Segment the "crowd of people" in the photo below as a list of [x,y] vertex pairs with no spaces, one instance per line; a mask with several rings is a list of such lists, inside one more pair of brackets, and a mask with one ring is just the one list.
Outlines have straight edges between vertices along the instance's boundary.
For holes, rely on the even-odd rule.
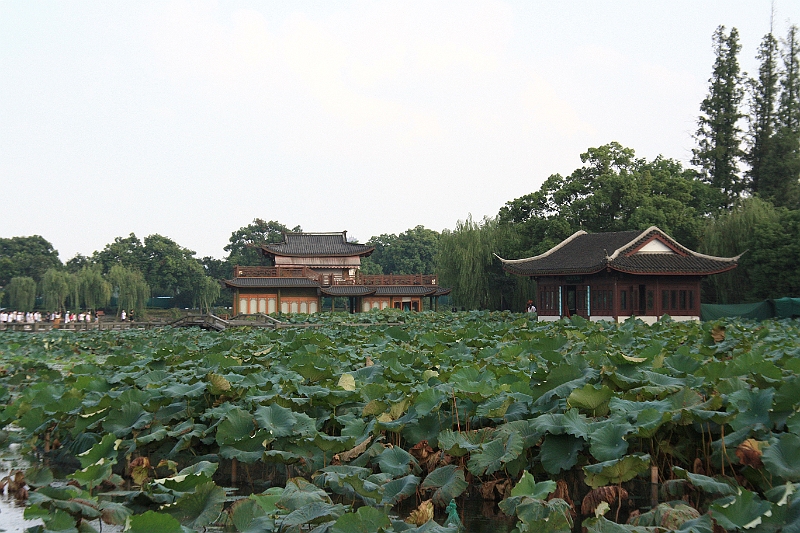
[[0,324],[11,323],[26,323],[49,322],[62,322],[65,324],[72,322],[90,322],[99,320],[97,315],[93,316],[90,311],[77,313],[71,312],[60,313],[60,312],[47,313],[43,314],[38,311],[31,312],[11,311],[2,310],[0,313]]

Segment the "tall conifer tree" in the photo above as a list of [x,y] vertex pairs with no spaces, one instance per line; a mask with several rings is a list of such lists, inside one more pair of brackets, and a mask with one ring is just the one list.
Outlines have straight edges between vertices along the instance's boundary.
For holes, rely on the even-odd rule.
[[800,33],[796,26],[792,26],[783,45],[783,71],[780,82],[780,96],[776,119],[776,131],[771,141],[771,147],[763,163],[763,174],[760,180],[758,191],[763,198],[773,202],[777,206],[783,206],[795,209],[800,208],[800,41]]
[[769,32],[762,40],[757,57],[760,62],[758,78],[748,80],[750,108],[748,139],[748,147],[745,158],[750,167],[747,173],[751,192],[758,193],[761,185],[765,159],[769,157],[776,125],[776,103],[778,95],[778,43],[773,34]]
[[744,156],[740,146],[742,132],[738,124],[743,115],[740,110],[740,104],[744,95],[743,80],[737,57],[741,47],[738,38],[738,30],[734,28],[726,35],[724,26],[719,26],[713,34],[714,51],[716,56],[708,94],[701,104],[701,115],[698,120],[699,127],[695,135],[697,146],[693,151],[692,163],[699,167],[704,180],[720,191],[720,207],[729,207],[744,189],[744,183],[739,173],[738,161]]

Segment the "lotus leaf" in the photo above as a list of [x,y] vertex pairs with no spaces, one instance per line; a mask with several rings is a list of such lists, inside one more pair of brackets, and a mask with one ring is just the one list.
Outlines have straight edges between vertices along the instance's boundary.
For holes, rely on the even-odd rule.
[[339,517],[330,529],[330,533],[376,533],[381,532],[391,527],[391,522],[386,514],[372,507],[361,507],[354,513],[346,513]]
[[230,444],[245,439],[249,439],[255,428],[255,426],[252,415],[240,408],[233,408],[228,410],[224,418],[217,427],[216,434],[216,442],[220,445]]
[[418,473],[420,469],[415,458],[408,452],[397,446],[392,447],[388,447],[373,460],[379,465],[382,472],[388,473],[395,477],[404,476],[414,471]]
[[116,462],[117,452],[120,442],[114,435],[109,433],[104,436],[101,441],[96,444],[90,449],[83,453],[79,454],[78,458],[83,468],[97,463],[103,460]]
[[459,496],[467,489],[468,485],[465,479],[463,470],[453,465],[448,465],[436,469],[427,475],[420,486],[421,490],[435,489],[432,498],[433,502],[438,506],[444,508],[450,500]]
[[311,483],[302,478],[293,478],[288,480],[280,499],[275,504],[277,507],[291,511],[298,509],[315,502],[331,503],[331,499],[326,492],[320,489]]
[[153,511],[148,511],[142,514],[131,516],[127,527],[126,532],[131,533],[151,533],[157,531],[160,533],[185,533],[179,522],[173,517],[167,514]]
[[255,412],[253,417],[260,428],[264,428],[272,438],[286,437],[295,433],[294,428],[298,421],[292,410],[275,404],[269,404],[271,405],[259,407]]
[[414,405],[416,412],[423,417],[436,409],[438,409],[441,404],[447,401],[447,397],[443,391],[437,388],[431,388],[429,387],[422,391],[414,400]]
[[388,482],[383,486],[383,495],[380,504],[393,506],[411,496],[415,495],[420,482],[420,478],[413,475],[407,475]]
[[556,490],[556,482],[549,480],[543,482],[537,483],[532,475],[526,471],[524,471],[519,481],[511,491],[511,496],[527,496],[536,499],[544,500],[551,493]]
[[755,493],[740,488],[738,495],[725,498],[712,504],[709,510],[718,524],[728,530],[742,529],[749,529],[761,524],[762,520],[772,512],[772,504],[768,501],[761,500]]
[[680,467],[673,467],[673,471],[678,478],[688,480],[692,485],[709,493],[724,496],[736,494],[736,489],[731,485],[724,481],[717,480],[708,476],[691,473]]
[[102,423],[106,432],[113,433],[118,437],[125,437],[135,430],[139,430],[145,427],[152,421],[153,415],[143,409],[141,404],[134,402],[124,404],[121,408],[110,411]]
[[770,417],[770,411],[772,407],[775,390],[771,388],[764,390],[739,390],[729,395],[729,400],[739,413],[729,422],[735,431],[746,428],[764,429],[769,430],[772,425]]
[[336,520],[344,514],[346,509],[343,505],[329,503],[318,501],[312,501],[306,505],[292,511],[279,521],[281,530],[297,526],[318,524],[324,522],[330,522]]
[[467,464],[471,473],[479,476],[484,474],[489,475],[503,468],[505,464],[510,462],[517,458],[523,451],[523,442],[521,437],[515,433],[510,433],[507,438],[497,438],[481,446],[479,451],[473,452]]
[[628,443],[625,436],[633,430],[633,427],[628,423],[618,419],[610,418],[598,424],[593,432],[589,435],[590,449],[590,453],[599,461],[609,461],[618,459],[626,453],[628,448]]
[[222,511],[226,498],[225,491],[210,481],[195,487],[193,491],[182,495],[169,510],[170,514],[176,518],[182,523],[194,529],[203,527],[216,521]]
[[579,453],[584,449],[586,442],[582,439],[567,434],[563,435],[559,435],[547,434],[541,446],[540,453],[538,458],[546,472],[555,475],[563,471],[568,470],[577,464]]
[[596,488],[612,484],[618,484],[632,479],[638,475],[648,471],[650,464],[650,455],[628,455],[620,459],[607,461],[595,464],[584,466],[583,469],[586,475],[586,482],[591,488]]
[[573,408],[584,409],[590,412],[593,417],[607,415],[609,408],[609,401],[613,394],[612,390],[604,385],[599,388],[587,383],[583,388],[573,390],[567,399],[567,405]]
[[355,379],[353,375],[348,373],[345,373],[341,375],[337,385],[346,391],[352,391],[356,390],[356,384]]
[[761,458],[768,471],[773,475],[788,481],[796,482],[800,481],[800,437],[792,433],[785,433],[779,436],[777,441],[769,446],[764,450]]

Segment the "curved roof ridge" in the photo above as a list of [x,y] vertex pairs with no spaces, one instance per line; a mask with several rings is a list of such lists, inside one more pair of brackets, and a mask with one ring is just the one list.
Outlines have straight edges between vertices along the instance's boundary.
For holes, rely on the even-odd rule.
[[544,253],[539,255],[526,258],[513,260],[505,259],[496,254],[493,254],[504,263],[513,264],[521,263],[546,257],[552,254],[569,243],[573,240],[582,235],[589,234],[583,230],[578,230],[569,237],[565,239],[555,246]]

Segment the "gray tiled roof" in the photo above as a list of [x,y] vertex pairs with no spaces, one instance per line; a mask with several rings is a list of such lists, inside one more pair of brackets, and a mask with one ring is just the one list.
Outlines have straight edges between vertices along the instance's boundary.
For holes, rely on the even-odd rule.
[[393,285],[391,286],[374,286],[376,296],[425,296],[434,295],[439,288],[435,286],[424,286],[402,285]]
[[[681,245],[654,226],[642,231],[611,232],[591,234],[581,231],[577,232],[567,239],[544,254],[526,259],[514,260],[501,259],[505,270],[512,273],[529,276],[568,275],[591,274],[606,268],[628,273],[639,274],[707,275],[732,269],[737,265],[738,257],[730,258],[713,257],[697,253]],[[676,253],[632,253],[655,236],[669,247]]]
[[300,257],[319,256],[369,256],[375,248],[367,245],[350,243],[346,241],[346,232],[339,233],[284,233],[284,242],[261,245],[264,253],[275,255]]
[[243,277],[230,280],[223,280],[226,286],[234,288],[285,288],[308,287],[320,287],[319,283],[309,278],[302,277],[298,278],[278,277]]
[[322,288],[322,293],[331,296],[363,296],[370,295],[375,293],[375,287],[370,287],[362,285],[341,285],[337,286],[331,286]]

